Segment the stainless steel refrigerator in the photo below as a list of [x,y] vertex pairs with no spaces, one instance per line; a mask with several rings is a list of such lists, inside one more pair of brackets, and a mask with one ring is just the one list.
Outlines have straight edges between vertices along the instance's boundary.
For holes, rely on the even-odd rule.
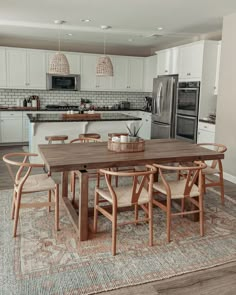
[[178,75],[166,75],[164,76],[159,76],[153,79],[153,86],[152,115],[151,138],[153,139],[158,138],[162,139],[163,138],[175,138],[175,124],[176,104],[176,100],[178,79]]

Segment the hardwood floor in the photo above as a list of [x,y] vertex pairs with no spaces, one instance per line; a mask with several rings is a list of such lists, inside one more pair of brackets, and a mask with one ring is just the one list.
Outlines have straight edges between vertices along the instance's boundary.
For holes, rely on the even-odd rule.
[[[189,294],[194,295],[232,295],[236,294],[236,262],[232,262],[224,265],[201,271],[191,273],[160,281],[157,281],[132,287],[124,288],[112,291],[99,293],[101,294],[112,295],[139,295],[143,294],[152,295],[185,295]],[[12,182],[9,176],[5,165],[2,159],[3,155],[10,152],[21,152],[23,151],[21,146],[13,147],[0,147],[0,190],[8,189],[12,189]],[[225,180],[225,194],[230,197],[236,202],[236,185]]]

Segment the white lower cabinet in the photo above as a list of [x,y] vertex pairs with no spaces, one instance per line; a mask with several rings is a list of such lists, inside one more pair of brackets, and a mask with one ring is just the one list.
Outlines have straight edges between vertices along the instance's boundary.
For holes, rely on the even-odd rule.
[[26,112],[22,112],[22,142],[29,142],[29,120]]
[[198,127],[198,134],[197,143],[214,143],[215,141],[215,125],[213,124],[201,122],[199,122]]
[[141,123],[142,125],[139,132],[139,136],[144,139],[151,139],[151,113],[144,112],[140,111],[139,113],[139,117],[142,118],[142,122]]
[[13,143],[22,142],[22,112],[11,112],[5,111],[7,112],[1,112],[0,116],[1,124],[1,128],[0,126],[1,132],[1,143]]

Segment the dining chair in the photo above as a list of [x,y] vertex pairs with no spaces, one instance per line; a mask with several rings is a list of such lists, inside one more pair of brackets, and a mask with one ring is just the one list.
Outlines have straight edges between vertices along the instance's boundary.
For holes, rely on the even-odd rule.
[[[72,195],[72,203],[75,203],[75,193],[76,179],[79,178],[79,174],[78,171],[74,170],[76,171],[71,171],[71,179],[70,183]],[[83,137],[81,136],[80,138],[76,138],[72,140],[69,142],[70,144],[75,143],[80,144],[87,143],[92,142],[90,143],[96,142],[100,142],[102,141],[98,139],[91,137],[93,138],[87,137]],[[96,178],[97,172],[97,170],[95,169],[91,170],[89,170],[89,172],[88,176],[91,178]]]
[[[178,215],[182,216],[189,214],[194,214],[199,213],[200,227],[200,235],[203,236],[204,234],[204,221],[202,181],[202,170],[206,167],[206,163],[200,162],[196,164],[192,164],[192,166],[166,166],[158,164],[152,164],[158,169],[159,181],[153,184],[154,195],[157,193],[165,197],[164,202],[160,201],[153,197],[153,204],[157,206],[161,209],[166,212],[167,218],[167,241],[170,242],[171,218]],[[181,205],[180,212],[172,212],[172,200],[181,200]],[[178,179],[171,179],[169,172],[175,172],[177,173],[183,169],[185,173],[185,177],[183,178],[175,177]],[[188,200],[190,202],[192,210],[185,210],[185,200]]]
[[[149,222],[149,246],[153,246],[153,223],[152,196],[153,176],[157,170],[154,166],[147,165],[145,171],[133,172],[126,172],[122,171],[118,172],[101,169],[98,171],[96,188],[95,189],[94,214],[94,224],[93,228],[95,233],[97,232],[97,228],[98,212],[99,212],[109,219],[112,223],[112,255],[116,255],[116,248],[117,226],[127,225],[133,223],[135,224],[143,222]],[[118,223],[117,222],[118,208],[125,207],[134,205],[134,220]],[[116,188],[112,183],[111,178],[112,176],[125,177],[123,178],[132,177],[132,183],[128,185],[123,185]],[[144,210],[145,214],[144,218],[139,218],[138,213],[138,205]],[[101,175],[105,177],[105,187],[100,185],[100,177]],[[111,213],[104,207],[104,203],[109,203],[112,207]]]
[[[16,237],[17,232],[17,228],[20,208],[37,208],[48,207],[51,212],[51,206],[54,206],[55,210],[55,230],[59,231],[59,185],[55,183],[51,177],[46,174],[37,174],[31,175],[32,170],[35,168],[43,168],[44,164],[29,163],[30,157],[38,156],[37,154],[29,153],[10,153],[3,156],[3,160],[6,164],[10,175],[13,181],[14,185],[12,205],[12,209],[11,218],[14,219],[13,237]],[[43,192],[48,191],[48,202],[42,201],[43,202],[38,201],[42,196],[38,196],[33,195],[33,199],[36,201],[30,203],[21,201],[22,195],[32,193]],[[52,192],[54,194],[55,200],[53,203],[51,200],[51,196]],[[17,166],[17,171],[15,175],[13,170],[13,166]]]
[[[221,202],[223,206],[224,204],[224,187],[223,168],[221,159],[216,159],[218,160],[207,161],[207,167],[202,171],[203,179],[202,184],[204,193],[206,192],[206,188],[209,187],[219,186],[220,187],[221,197]],[[226,146],[222,144],[212,143],[200,143],[197,145],[205,148],[212,149],[216,151],[221,153],[225,153],[227,151],[227,147]],[[209,176],[213,176],[213,175],[218,176],[218,178],[214,180],[212,177],[209,178]]]

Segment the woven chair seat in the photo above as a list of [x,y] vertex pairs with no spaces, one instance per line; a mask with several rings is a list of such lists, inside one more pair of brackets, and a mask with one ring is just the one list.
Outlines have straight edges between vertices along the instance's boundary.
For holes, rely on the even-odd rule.
[[[132,186],[124,186],[120,187],[113,187],[117,197],[117,203],[118,201],[117,207],[123,207],[130,206],[132,205],[131,201],[132,191]],[[112,204],[113,204],[112,196],[111,195],[108,189],[97,188],[96,191],[101,196]],[[149,199],[147,190],[144,187],[143,189],[138,200],[138,203],[139,205],[148,203]]]
[[[184,197],[184,191],[186,184],[186,180],[184,179],[185,180],[173,181],[169,181],[168,184],[170,186],[171,194],[171,199],[183,199]],[[166,190],[164,184],[160,182],[156,182],[153,184],[153,188],[164,194],[166,194]],[[199,196],[199,191],[198,186],[194,184],[191,191],[190,196],[191,197],[195,197]]]
[[51,177],[47,177],[49,176],[46,174],[39,174],[37,175],[31,175],[27,178],[25,183],[24,184],[22,192],[25,193],[36,192],[52,190],[55,188],[55,183]]

